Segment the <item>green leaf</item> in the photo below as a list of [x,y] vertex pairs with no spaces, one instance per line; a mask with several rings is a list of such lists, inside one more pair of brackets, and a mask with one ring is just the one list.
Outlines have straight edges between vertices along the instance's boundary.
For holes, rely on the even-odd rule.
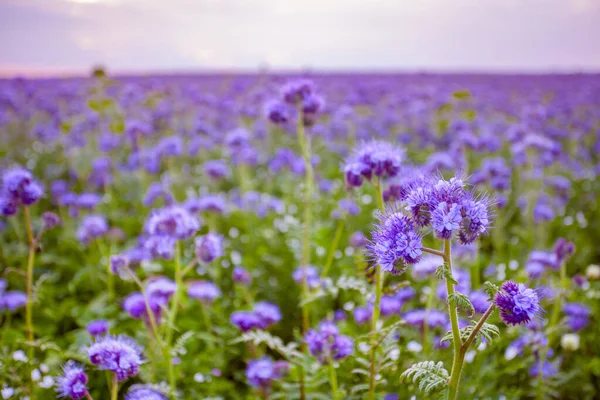
[[[492,324],[484,323],[477,334],[473,343],[476,347],[481,341],[481,337],[485,338],[487,343],[492,343],[494,339],[499,336],[500,332],[499,328]],[[460,330],[460,336],[463,343],[470,336],[476,326],[476,322],[471,321],[470,325]],[[444,337],[440,341],[440,343],[453,341],[453,336],[451,331],[448,331]]]
[[438,391],[446,389],[449,379],[449,373],[444,367],[442,362],[435,363],[434,361],[424,361],[413,365],[403,373],[400,378],[402,380],[407,379],[412,380],[413,383],[417,383],[420,390],[426,392]]
[[475,311],[473,306],[468,296],[462,293],[458,292],[454,292],[449,295],[447,300],[450,305],[456,306],[464,310],[468,311],[471,316],[473,315]]

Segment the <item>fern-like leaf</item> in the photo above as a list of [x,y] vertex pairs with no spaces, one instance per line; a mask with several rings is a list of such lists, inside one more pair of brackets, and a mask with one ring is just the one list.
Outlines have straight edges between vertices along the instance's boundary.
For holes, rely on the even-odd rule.
[[494,298],[500,289],[498,286],[488,281],[486,281],[484,285],[485,287],[485,291],[488,296],[488,301],[493,301]]
[[[484,337],[488,344],[492,343],[495,338],[499,336],[500,332],[499,328],[492,324],[484,323],[480,329],[473,343],[476,345],[478,345]],[[476,324],[473,320],[468,326],[460,330],[460,335],[463,342],[466,341],[473,331],[476,325]],[[448,331],[444,337],[440,341],[440,343],[453,341],[453,336],[451,331]]]
[[400,378],[402,380],[406,379],[410,380],[414,383],[417,383],[420,390],[426,393],[442,390],[447,388],[449,377],[449,373],[444,367],[442,362],[435,363],[434,361],[424,361],[413,365],[403,373]]
[[468,311],[471,316],[473,315],[475,311],[473,306],[468,296],[462,293],[458,292],[454,292],[449,295],[447,300],[450,305],[456,306],[464,310]]
[[445,279],[455,285],[457,285],[458,281],[452,276],[452,272],[447,264],[444,264],[439,266],[436,270],[436,275],[438,279],[443,280]]

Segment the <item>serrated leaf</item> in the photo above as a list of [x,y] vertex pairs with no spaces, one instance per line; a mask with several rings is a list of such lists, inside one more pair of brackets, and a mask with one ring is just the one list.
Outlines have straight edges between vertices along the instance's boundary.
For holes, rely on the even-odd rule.
[[[484,323],[477,334],[476,338],[473,342],[474,345],[481,343],[481,338],[484,337],[487,343],[492,343],[495,338],[499,336],[500,332],[499,328],[492,324]],[[463,343],[470,336],[474,329],[476,324],[473,320],[468,326],[460,330],[460,336]],[[440,343],[449,342],[453,342],[453,335],[451,331],[448,331],[440,341]]]
[[500,289],[499,286],[496,285],[488,281],[487,280],[484,284],[486,294],[488,295],[488,301],[493,301],[494,298]]
[[444,264],[437,267],[436,271],[436,275],[438,279],[442,280],[446,280],[450,282],[455,285],[459,283],[458,282],[452,275],[452,273],[448,265],[449,264]]

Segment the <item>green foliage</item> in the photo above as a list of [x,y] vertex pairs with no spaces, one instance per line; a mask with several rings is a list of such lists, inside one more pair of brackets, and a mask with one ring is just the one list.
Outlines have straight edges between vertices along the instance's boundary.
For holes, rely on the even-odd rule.
[[[486,343],[491,344],[495,338],[496,338],[500,335],[500,331],[498,327],[492,324],[484,323],[478,331],[473,343],[476,347],[481,341],[485,337]],[[461,329],[460,332],[461,339],[463,342],[470,336],[477,324],[476,322],[472,321],[469,325]],[[453,336],[451,331],[448,331],[445,336],[443,336],[440,342],[453,342]]]
[[447,264],[443,264],[439,266],[438,266],[435,273],[436,273],[437,278],[441,280],[447,280],[453,284],[455,285],[459,282],[452,276],[452,272]]

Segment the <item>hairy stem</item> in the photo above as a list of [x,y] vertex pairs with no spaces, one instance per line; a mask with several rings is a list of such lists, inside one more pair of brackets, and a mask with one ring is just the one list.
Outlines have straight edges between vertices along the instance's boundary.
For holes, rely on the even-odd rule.
[[[377,324],[380,312],[380,305],[383,283],[383,278],[381,269],[379,266],[375,266],[375,300],[373,308],[373,312],[371,322],[371,334],[370,362],[369,385],[369,400],[373,400],[375,397],[376,356],[377,348],[377,337],[376,339]],[[384,208],[384,203],[382,194],[381,181],[377,177],[376,182],[377,196],[378,206],[381,212]]]
[[423,354],[427,355],[429,351],[429,324],[426,322],[429,321],[429,313],[433,305],[436,293],[437,282],[434,278],[430,287],[430,291],[427,298],[425,312],[425,322],[423,325],[423,338],[422,342],[423,350]]
[[481,328],[486,321],[491,315],[495,309],[495,305],[492,303],[486,311],[473,330],[462,346],[461,350],[464,355],[468,349],[471,344],[472,344]]
[[[453,343],[454,351],[451,375],[449,383],[449,400],[457,400],[459,384],[464,358],[462,351],[462,341],[460,335],[460,331],[458,323],[458,318],[457,307],[448,300],[448,307],[451,324],[451,328],[453,337]],[[449,239],[444,241],[444,260],[448,267],[450,274],[452,274],[451,240]],[[448,279],[446,279],[446,283],[448,298],[455,292],[454,284]]]
[[[33,270],[35,259],[35,255],[37,244],[34,238],[33,233],[29,208],[26,206],[23,207],[25,218],[25,223],[27,232],[28,246],[28,257],[26,269],[26,329],[25,327],[27,339],[29,343],[28,350],[29,361],[33,363],[34,351],[34,334],[32,308],[33,303],[32,300]],[[31,379],[30,386],[30,399],[34,400],[35,383]]]
[[116,374],[113,374],[112,378],[111,391],[111,400],[117,400],[118,396],[118,382]]
[[[310,139],[305,135],[302,106],[298,107],[298,116],[297,133],[299,145],[303,156],[305,168],[304,224],[302,258],[302,298],[305,299],[308,294],[307,269],[310,262],[310,238],[311,204],[312,194],[313,172],[310,157]],[[301,306],[302,312],[302,333],[304,334],[308,331],[309,325],[309,312],[308,303]],[[300,368],[300,399],[305,400],[306,397],[304,379],[304,371]],[[306,351],[306,345],[302,344],[303,351]]]

